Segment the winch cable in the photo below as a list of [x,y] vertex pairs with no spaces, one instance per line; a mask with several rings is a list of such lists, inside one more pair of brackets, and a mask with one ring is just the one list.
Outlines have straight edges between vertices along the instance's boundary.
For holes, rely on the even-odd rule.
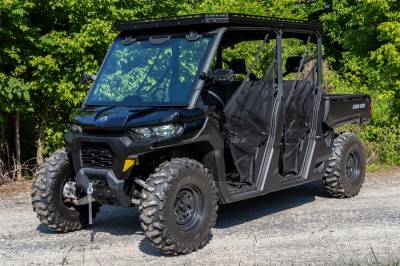
[[93,187],[93,183],[89,182],[87,189],[88,205],[89,225],[92,225],[93,223],[92,199],[92,195],[94,191]]

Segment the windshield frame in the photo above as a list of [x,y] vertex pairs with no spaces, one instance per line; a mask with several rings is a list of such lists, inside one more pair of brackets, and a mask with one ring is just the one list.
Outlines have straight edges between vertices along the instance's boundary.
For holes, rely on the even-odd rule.
[[[119,104],[118,102],[96,103],[90,103],[89,98],[99,81],[98,78],[95,79],[90,88],[85,98],[82,108],[84,108],[88,106],[92,107],[109,106],[115,106],[135,108],[156,107],[164,108],[175,107],[184,107],[189,105],[193,102],[195,94],[199,87],[202,88],[204,81],[200,77],[201,73],[208,73],[211,66],[210,62],[214,56],[216,48],[219,44],[218,31],[209,31],[211,32],[199,33],[199,38],[208,37],[211,39],[200,62],[198,70],[192,87],[188,97],[185,103],[180,104],[170,103],[142,105],[138,106],[134,105]],[[112,53],[114,46],[117,45],[117,41],[131,35],[123,32],[116,37],[113,42],[108,49],[97,74],[97,78],[105,71],[105,65]],[[135,39],[142,40],[148,40],[152,37],[160,37],[181,38],[185,38],[191,32],[178,32],[176,33],[159,35],[140,35]]]

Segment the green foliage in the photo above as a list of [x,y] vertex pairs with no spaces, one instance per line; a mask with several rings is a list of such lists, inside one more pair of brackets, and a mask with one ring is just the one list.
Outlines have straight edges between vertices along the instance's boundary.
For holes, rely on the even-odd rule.
[[80,79],[84,73],[96,73],[107,49],[117,33],[112,30],[112,22],[119,20],[126,20],[156,15],[163,16],[175,14],[184,0],[164,1],[160,2],[154,1],[125,0],[121,1],[113,0],[67,0],[63,1],[19,0],[2,0],[0,4],[0,101],[1,113],[7,113],[19,109],[36,121],[38,137],[44,136],[45,150],[50,151],[62,145],[62,134],[68,126],[68,116],[71,110],[81,104],[88,90],[89,86],[80,84]]
[[335,74],[331,75],[334,91],[340,93],[369,93],[373,99],[373,121],[360,132],[360,136],[364,141],[370,152],[372,162],[391,164],[400,164],[400,158],[400,25],[400,2],[396,0],[379,0],[375,1],[365,0],[344,0],[340,1],[333,1],[333,10],[321,17],[325,27],[328,45],[326,50],[328,58],[335,70]]
[[[29,117],[37,126],[35,130],[40,138],[44,132],[45,151],[50,152],[62,145],[62,136],[67,127],[68,115],[72,109],[79,106],[85,97],[89,87],[79,83],[83,73],[96,73],[109,46],[117,34],[111,29],[113,21],[139,18],[205,12],[235,12],[291,18],[305,18],[313,16],[325,6],[325,0],[306,1],[296,0],[207,0],[197,1],[171,0],[161,1],[139,0],[1,0],[0,8],[0,125],[4,120],[4,114],[19,110],[25,117]],[[324,26],[325,46],[325,59],[328,64],[325,68],[325,86],[329,92],[340,93],[367,93],[373,96],[373,122],[358,132],[368,148],[371,162],[400,165],[400,0],[332,0],[332,9],[319,17]],[[227,52],[227,57],[245,58],[249,66],[261,42],[255,42],[251,45]],[[285,56],[298,54],[304,52],[304,45],[292,41],[286,43]],[[271,57],[270,48],[261,56],[261,62],[268,62]],[[266,63],[261,67],[254,70],[258,76],[264,71]]]
[[0,106],[2,107],[1,111],[8,113],[16,109],[20,109],[22,104],[30,101],[29,87],[24,81],[23,79],[8,76],[3,73],[0,73]]

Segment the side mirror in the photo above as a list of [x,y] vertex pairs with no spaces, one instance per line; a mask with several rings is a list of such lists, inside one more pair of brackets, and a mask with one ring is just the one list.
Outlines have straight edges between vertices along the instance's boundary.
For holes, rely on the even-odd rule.
[[[285,66],[286,70],[285,74],[293,73],[297,73],[299,70],[300,65],[302,57],[300,56],[292,56],[287,58]],[[300,71],[302,71],[301,69]]]
[[90,74],[84,74],[81,80],[81,84],[87,84],[90,82],[88,81],[94,80],[92,81],[96,80],[97,76],[98,75]]
[[234,79],[235,72],[231,69],[218,69],[214,70],[211,76],[212,79],[216,82],[220,82],[233,81]]

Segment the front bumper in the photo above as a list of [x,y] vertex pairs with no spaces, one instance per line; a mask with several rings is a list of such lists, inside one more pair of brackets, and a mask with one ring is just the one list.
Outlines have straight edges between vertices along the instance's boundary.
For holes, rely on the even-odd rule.
[[94,188],[93,197],[100,202],[105,203],[113,203],[123,207],[127,208],[131,206],[131,199],[124,193],[124,189],[125,181],[117,178],[112,170],[99,169],[87,168],[80,169],[75,178],[77,186],[86,191],[90,182],[92,183]]

